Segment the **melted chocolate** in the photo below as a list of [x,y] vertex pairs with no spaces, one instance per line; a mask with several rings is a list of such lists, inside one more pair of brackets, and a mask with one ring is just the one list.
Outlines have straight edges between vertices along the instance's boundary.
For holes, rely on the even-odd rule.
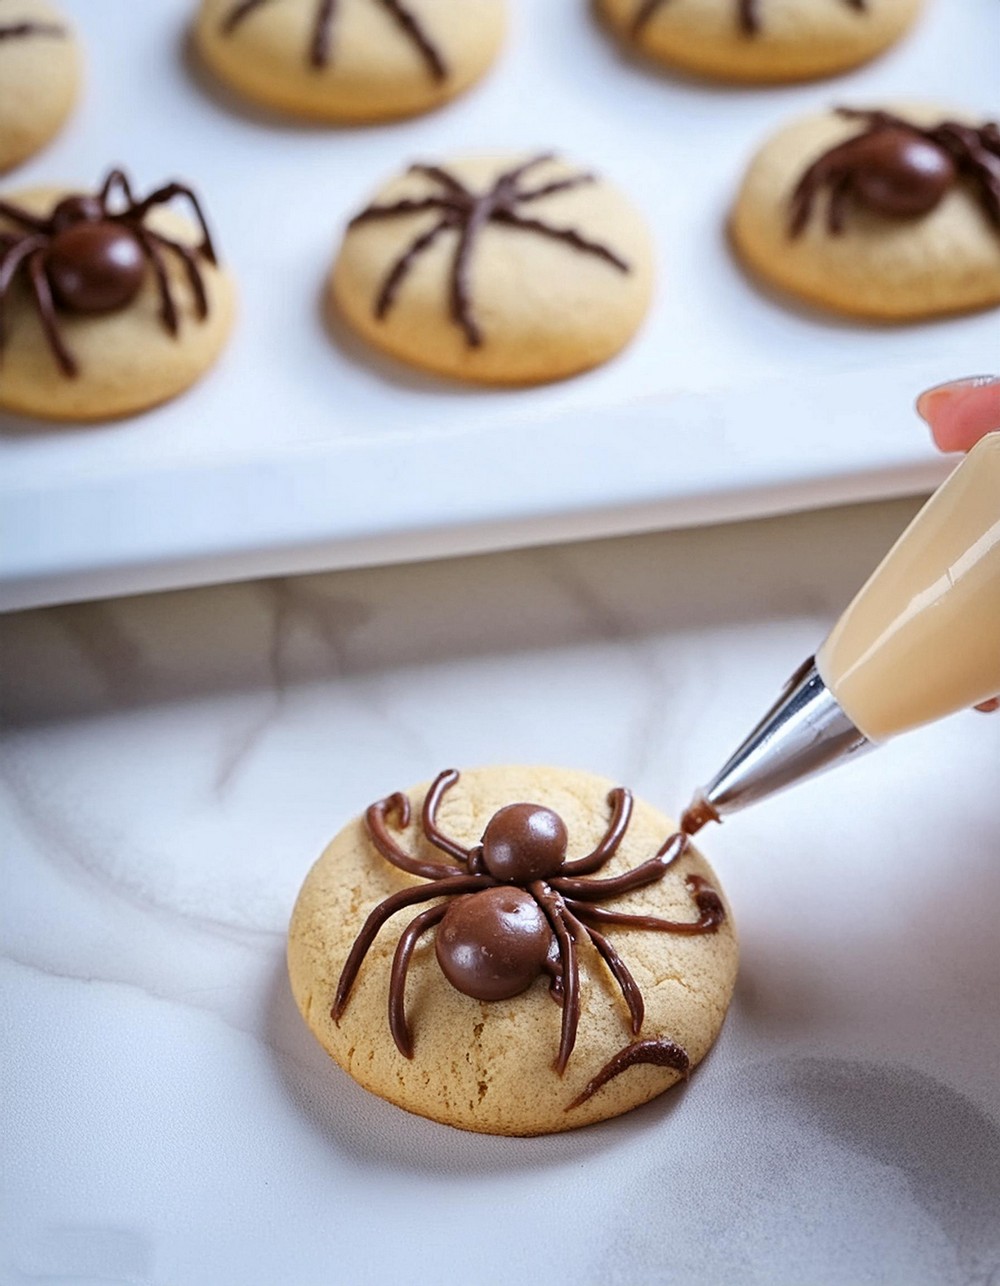
[[[415,946],[425,932],[440,923],[434,947],[442,972],[458,991],[485,1002],[513,997],[528,989],[543,973],[551,977],[550,993],[562,1007],[561,1033],[555,1067],[563,1072],[575,1043],[580,1014],[579,945],[591,945],[605,962],[628,1007],[633,1035],[639,1035],[645,1013],[641,991],[622,958],[597,925],[612,924],[685,935],[715,933],[726,918],[721,898],[700,875],[689,875],[685,884],[699,913],[697,920],[676,921],[609,910],[594,904],[657,883],[689,847],[687,834],[671,835],[652,858],[617,876],[601,879],[580,878],[598,870],[615,854],[628,827],[633,803],[631,793],[618,787],[607,798],[612,811],[602,839],[588,855],[568,861],[566,826],[554,811],[534,804],[511,804],[499,810],[487,823],[481,843],[468,848],[442,833],[436,813],[444,795],[459,779],[458,771],[448,769],[437,777],[427,793],[419,822],[426,842],[453,861],[443,862],[409,854],[388,827],[391,819],[403,830],[411,823],[409,798],[398,792],[368,807],[364,826],[375,849],[395,867],[429,882],[390,895],[372,910],[354,943],[340,975],[331,1014],[339,1023],[366,954],[385,923],[399,911],[439,897],[454,898],[421,911],[399,936],[389,986],[389,1024],[396,1046],[407,1057],[413,1056],[413,1042],[405,1014],[406,976]],[[667,1041],[638,1043],[644,1048],[678,1049]]]
[[[447,79],[448,69],[441,53],[419,20],[402,0],[376,0],[417,50],[432,79],[439,82]],[[316,11],[308,51],[308,64],[316,69],[323,69],[333,61],[333,31],[339,0],[316,0]],[[220,28],[223,34],[230,35],[256,10],[273,0],[238,0],[224,17]]]
[[1000,128],[992,122],[978,129],[949,120],[926,128],[884,111],[838,109],[839,115],[863,122],[862,132],[825,151],[805,170],[792,193],[788,236],[797,238],[807,225],[818,194],[825,188],[829,191],[825,226],[831,235],[839,235],[844,230],[846,209],[849,201],[888,219],[915,218],[929,214],[961,179],[966,180],[990,221],[1000,229]]
[[499,175],[490,189],[477,194],[442,166],[422,164],[410,166],[410,173],[423,175],[439,190],[425,197],[406,198],[384,205],[372,204],[349,222],[349,230],[367,222],[433,211],[439,218],[413,240],[391,266],[374,301],[374,313],[380,320],[388,314],[403,282],[416,260],[445,232],[457,233],[450,274],[449,302],[451,319],[463,330],[469,347],[480,347],[484,338],[473,313],[469,275],[470,265],[477,238],[484,227],[491,222],[562,242],[578,251],[602,259],[621,272],[629,273],[630,265],[606,245],[586,237],[571,227],[561,227],[523,214],[523,207],[544,197],[594,181],[592,174],[576,174],[528,189],[520,185],[527,172],[553,158],[545,153]]
[[[15,225],[15,233],[0,233],[0,308],[22,268],[50,349],[64,375],[71,377],[78,373],[77,363],[61,337],[58,309],[92,316],[126,307],[135,297],[144,279],[147,263],[153,268],[160,299],[160,320],[171,335],[178,333],[179,318],[165,258],[171,253],[183,264],[199,318],[208,316],[208,300],[199,260],[216,263],[214,248],[196,195],[186,186],[170,182],[139,201],[133,194],[128,177],[120,170],[112,170],[97,194],[77,194],[60,200],[48,216],[40,216],[0,200],[0,216]],[[146,227],[145,218],[151,209],[181,195],[190,201],[203,238],[194,248]],[[125,205],[114,211],[109,204],[116,193]],[[3,347],[3,332],[0,328],[0,354]]]
[[582,1105],[611,1080],[634,1066],[644,1064],[670,1068],[682,1074],[686,1079],[689,1075],[690,1061],[687,1052],[679,1045],[668,1039],[648,1039],[631,1043],[615,1054],[589,1082],[583,1091],[564,1110],[570,1111]]
[[[740,30],[747,36],[754,36],[760,32],[762,25],[758,9],[758,0],[735,0],[737,22]],[[630,32],[633,38],[640,36],[643,30],[655,14],[666,4],[669,0],[641,0],[631,24]],[[865,12],[868,0],[841,0],[849,7],[858,12]]]

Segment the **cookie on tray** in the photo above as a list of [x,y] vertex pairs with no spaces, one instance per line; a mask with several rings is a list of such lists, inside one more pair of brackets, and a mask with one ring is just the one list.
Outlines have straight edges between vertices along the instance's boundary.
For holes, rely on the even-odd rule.
[[495,384],[528,384],[570,376],[608,360],[632,338],[647,311],[653,288],[652,245],[642,217],[611,184],[557,157],[547,154],[528,156],[477,156],[435,164],[416,164],[384,186],[348,226],[329,281],[333,302],[352,327],[376,347],[417,367],[456,378]]
[[57,8],[46,0],[0,0],[0,172],[9,169],[31,156],[51,140],[63,125],[77,98],[81,76],[81,58],[76,38],[70,25]]
[[599,7],[607,21],[628,46],[667,65],[723,81],[772,83],[811,79],[842,72],[875,57],[897,41],[917,17],[923,0],[599,0]]
[[363,1087],[412,1112],[456,1127],[491,1134],[532,1135],[567,1130],[629,1111],[686,1078],[710,1048],[721,1028],[737,974],[737,942],[729,913],[708,863],[666,817],[625,790],[591,774],[548,767],[504,767],[440,774],[432,783],[378,801],[337,835],[308,875],[295,906],[289,931],[288,961],[292,990],[305,1020],[326,1051]]
[[194,30],[195,44],[205,65],[227,86],[257,104],[301,118],[333,122],[370,122],[414,115],[436,107],[460,94],[483,76],[498,55],[505,31],[505,0],[339,0],[335,5],[326,0],[203,0]]
[[[170,182],[145,195],[137,195],[122,170],[112,170],[97,191],[39,188],[0,194],[0,300],[4,309],[4,328],[0,338],[0,408],[51,419],[88,421],[130,414],[171,398],[197,380],[215,361],[229,333],[234,310],[234,284],[220,265],[197,198],[186,185]],[[166,205],[178,199],[188,203],[190,217]]]
[[1000,127],[956,118],[943,109],[924,106],[893,109],[843,109],[799,119],[773,136],[753,158],[736,200],[730,223],[733,244],[745,264],[765,282],[827,310],[875,320],[901,322],[974,310],[1000,303]]

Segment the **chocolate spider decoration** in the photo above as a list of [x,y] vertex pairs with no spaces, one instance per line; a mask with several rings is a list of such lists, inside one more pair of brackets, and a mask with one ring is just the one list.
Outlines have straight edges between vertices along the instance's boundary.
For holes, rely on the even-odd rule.
[[0,23],[0,42],[9,39],[25,38],[30,36],[41,35],[59,38],[66,36],[66,29],[57,24],[32,20],[25,20],[12,23]]
[[[758,9],[758,0],[736,0],[737,10],[737,19],[740,30],[746,35],[753,36],[760,32],[762,25]],[[634,39],[638,37],[656,13],[666,4],[669,0],[640,0],[640,4],[631,22],[630,33]],[[867,8],[867,0],[841,0],[850,8],[860,13],[865,12]]]
[[[463,994],[484,1001],[507,999],[526,991],[543,972],[551,975],[550,992],[562,1006],[561,1035],[555,1067],[561,1075],[574,1047],[580,1014],[578,949],[588,942],[606,963],[628,1007],[633,1035],[640,1033],[645,1005],[634,976],[599,926],[622,925],[686,935],[715,933],[726,917],[720,896],[701,877],[691,874],[686,881],[700,918],[680,922],[606,909],[594,904],[658,882],[686,849],[688,838],[683,832],[670,836],[653,857],[619,876],[589,880],[616,852],[626,832],[632,812],[632,794],[618,787],[607,798],[612,812],[605,834],[591,853],[573,860],[567,858],[568,837],[564,822],[553,810],[536,804],[517,803],[501,808],[487,823],[480,843],[468,849],[438,829],[437,813],[443,795],[460,778],[457,770],[445,770],[432,782],[421,811],[421,826],[425,839],[459,865],[421,859],[403,851],[386,826],[391,818],[405,829],[412,815],[407,795],[398,792],[369,806],[364,818],[368,835],[378,852],[394,866],[430,882],[389,895],[369,914],[342,968],[331,1013],[337,1023],[345,1011],[359,969],[382,926],[400,910],[438,898],[447,899],[417,914],[400,936],[392,963],[389,994],[389,1026],[398,1050],[409,1059],[413,1056],[413,1040],[405,1012],[405,984],[412,953],[422,935],[437,924],[435,955],[448,981]],[[626,1050],[615,1056],[627,1067],[638,1061],[660,1061],[687,1072],[687,1053],[671,1041],[637,1042],[658,1048],[630,1056]]]
[[817,194],[826,186],[829,190],[826,218],[828,232],[836,236],[843,231],[846,206],[850,200],[877,214],[897,218],[912,218],[929,214],[961,179],[968,180],[989,220],[1000,230],[1000,127],[992,122],[977,128],[949,120],[925,128],[885,111],[838,108],[837,115],[864,123],[862,132],[827,150],[805,170],[792,195],[788,235],[795,239],[807,226]]
[[[447,80],[448,70],[441,54],[418,19],[402,0],[376,0],[394,21],[418,52],[432,78],[439,82]],[[329,65],[333,57],[333,29],[339,0],[316,0],[316,10],[308,53],[308,64],[319,71]],[[229,35],[256,10],[273,0],[238,0],[222,19],[221,30],[223,34]]]
[[542,154],[501,173],[487,191],[476,193],[443,166],[424,164],[411,165],[409,172],[429,178],[439,190],[425,197],[405,198],[384,205],[372,204],[349,221],[349,230],[371,221],[433,211],[439,216],[427,230],[418,234],[391,266],[375,299],[374,314],[381,320],[389,313],[404,280],[419,256],[428,250],[445,232],[457,232],[450,273],[449,302],[451,317],[463,331],[469,347],[479,347],[484,339],[474,316],[468,278],[470,263],[478,234],[490,222],[563,242],[580,252],[600,258],[619,271],[628,273],[631,266],[610,248],[588,238],[572,227],[560,227],[522,213],[522,208],[542,198],[595,181],[593,174],[579,173],[545,182],[533,188],[522,187],[522,181],[532,169],[555,158],[550,154]]
[[[179,332],[179,315],[167,269],[166,254],[174,254],[184,266],[199,319],[208,316],[208,298],[199,261],[218,262],[198,199],[189,187],[172,181],[137,201],[125,172],[114,168],[96,194],[75,194],[62,198],[45,217],[0,200],[0,216],[17,226],[14,233],[0,231],[0,356],[4,344],[3,306],[19,271],[23,269],[50,348],[65,376],[77,376],[79,367],[61,337],[58,312],[96,316],[125,308],[134,300],[146,277],[147,262],[152,267],[159,290],[161,322],[172,336]],[[203,239],[193,248],[149,228],[144,222],[148,211],[181,195],[190,200]],[[109,204],[115,192],[124,200],[124,207],[113,211]]]

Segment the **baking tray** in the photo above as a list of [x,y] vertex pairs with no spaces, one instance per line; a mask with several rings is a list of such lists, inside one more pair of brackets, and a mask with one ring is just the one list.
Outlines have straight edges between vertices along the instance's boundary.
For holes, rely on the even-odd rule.
[[[172,404],[126,421],[78,429],[10,418],[0,419],[0,607],[10,608],[213,581],[444,555],[537,542],[719,520],[926,490],[944,473],[911,409],[914,393],[937,380],[995,367],[999,333],[995,313],[893,329],[845,323],[780,303],[749,283],[730,257],[723,230],[724,214],[746,161],[759,140],[787,117],[832,104],[916,96],[991,111],[1000,16],[995,0],[936,1],[911,36],[882,60],[838,80],[774,89],[718,88],[656,71],[624,56],[599,27],[584,0],[511,0],[511,32],[503,55],[488,80],[457,102],[422,119],[373,128],[330,129],[288,123],[241,106],[205,80],[190,55],[186,33],[194,1],[62,0],[81,31],[88,62],[86,98],[63,137],[6,181],[5,188],[42,181],[92,183],[111,162],[126,164],[142,188],[182,175],[203,193],[223,254],[238,276],[243,307],[230,349],[206,381]],[[608,174],[647,213],[657,244],[659,283],[651,318],[621,358],[580,378],[534,389],[496,391],[446,384],[382,359],[323,318],[323,282],[343,223],[383,178],[414,158],[477,150],[554,148]]]

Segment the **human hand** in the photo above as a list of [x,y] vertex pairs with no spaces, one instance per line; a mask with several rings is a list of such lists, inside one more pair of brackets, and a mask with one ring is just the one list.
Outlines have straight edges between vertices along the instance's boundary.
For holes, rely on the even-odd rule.
[[[963,379],[936,386],[924,392],[917,400],[917,411],[929,425],[936,445],[943,451],[967,451],[989,432],[1000,429],[1000,376],[981,376]],[[1000,710],[1000,696],[980,705],[975,708],[988,713]]]
[[988,432],[1000,429],[1000,376],[979,376],[954,381],[933,387],[920,395],[916,402],[917,411],[929,425],[936,445],[944,452],[967,451]]

